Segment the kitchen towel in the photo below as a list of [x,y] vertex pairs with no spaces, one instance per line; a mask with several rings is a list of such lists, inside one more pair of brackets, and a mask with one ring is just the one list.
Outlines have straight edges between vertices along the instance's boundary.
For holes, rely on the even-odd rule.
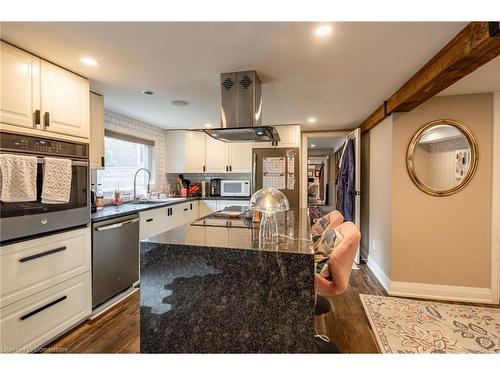
[[37,158],[34,156],[28,156],[8,154],[0,154],[0,200],[3,202],[23,202],[36,201],[37,197],[36,181],[37,169]]
[[49,204],[61,204],[68,203],[69,201],[71,191],[72,169],[72,161],[69,159],[63,159],[51,158],[45,157],[42,193],[42,203]]

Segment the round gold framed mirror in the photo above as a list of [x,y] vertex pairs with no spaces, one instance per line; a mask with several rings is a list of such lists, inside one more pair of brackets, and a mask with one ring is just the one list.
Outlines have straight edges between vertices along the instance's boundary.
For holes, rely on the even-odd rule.
[[413,136],[408,146],[406,158],[407,169],[411,179],[421,191],[434,196],[446,196],[456,193],[465,187],[472,178],[477,168],[478,160],[478,148],[477,143],[471,132],[461,123],[451,120],[436,120],[425,125]]

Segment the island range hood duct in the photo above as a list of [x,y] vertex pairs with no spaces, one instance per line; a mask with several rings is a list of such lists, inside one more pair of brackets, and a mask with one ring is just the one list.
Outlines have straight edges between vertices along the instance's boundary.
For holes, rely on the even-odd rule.
[[204,129],[207,134],[216,139],[226,142],[270,142],[276,146],[280,140],[279,134],[275,128],[270,126],[262,126],[262,106],[261,83],[256,71],[243,71],[241,72],[221,73],[220,78],[221,102],[221,128]]

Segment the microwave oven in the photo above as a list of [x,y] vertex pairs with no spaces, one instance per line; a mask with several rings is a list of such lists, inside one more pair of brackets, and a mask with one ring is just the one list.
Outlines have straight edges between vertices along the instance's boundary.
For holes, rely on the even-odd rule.
[[223,196],[250,196],[250,180],[221,180],[220,187],[220,195]]

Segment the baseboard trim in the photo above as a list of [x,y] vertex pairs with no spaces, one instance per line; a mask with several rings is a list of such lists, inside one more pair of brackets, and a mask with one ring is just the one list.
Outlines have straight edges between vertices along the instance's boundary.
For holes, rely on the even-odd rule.
[[367,263],[366,263],[368,267],[373,273],[382,285],[384,289],[388,292],[389,292],[391,285],[391,281],[389,278],[377,263],[369,256],[368,255]]
[[464,302],[485,303],[491,304],[492,302],[491,288],[481,288],[457,286],[434,284],[412,283],[404,282],[390,281],[390,287],[387,293],[392,296],[407,297],[444,300]]
[[491,288],[481,288],[434,284],[415,283],[392,281],[372,258],[368,256],[367,265],[379,281],[390,296],[417,298],[442,300],[477,303],[496,304]]

